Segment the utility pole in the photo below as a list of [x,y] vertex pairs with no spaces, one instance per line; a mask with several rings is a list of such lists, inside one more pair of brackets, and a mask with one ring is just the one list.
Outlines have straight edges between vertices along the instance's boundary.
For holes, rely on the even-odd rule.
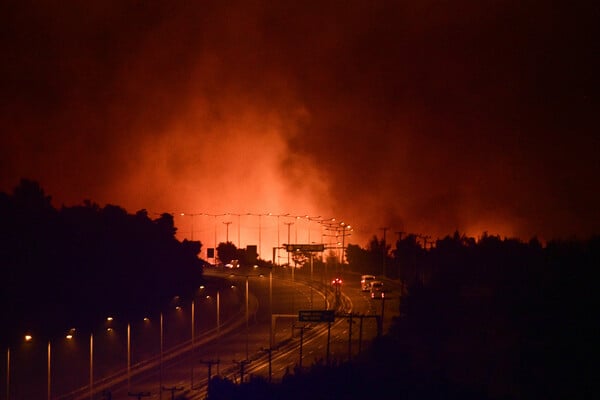
[[383,233],[383,247],[382,251],[383,255],[382,269],[382,276],[384,276],[385,278],[386,272],[386,261],[387,255],[386,236],[386,231],[390,228],[388,227],[382,227]]

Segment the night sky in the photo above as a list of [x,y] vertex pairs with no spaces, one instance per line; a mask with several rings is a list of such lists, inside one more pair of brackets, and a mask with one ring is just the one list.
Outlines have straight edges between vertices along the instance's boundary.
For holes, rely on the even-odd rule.
[[458,230],[476,237],[483,232],[527,240],[589,235],[600,231],[600,141],[598,133],[600,7],[597,2],[503,1],[151,1],[3,1],[0,6],[0,191],[11,192],[22,177],[38,181],[57,207],[79,205],[87,198],[101,205],[118,204],[132,213],[143,208],[152,213],[267,213],[335,217],[355,227],[349,241],[364,246],[373,235],[382,236],[382,227],[440,237]]

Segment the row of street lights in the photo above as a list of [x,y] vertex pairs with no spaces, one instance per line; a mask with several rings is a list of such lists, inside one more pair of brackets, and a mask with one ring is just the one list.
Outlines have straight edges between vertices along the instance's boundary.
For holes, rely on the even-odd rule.
[[[233,216],[237,217],[237,238],[238,246],[241,246],[241,216],[248,216],[258,217],[258,252],[262,256],[262,229],[263,231],[262,217],[273,217],[277,218],[277,247],[281,247],[281,243],[280,226],[281,228],[280,218],[292,219],[296,222],[284,222],[288,227],[288,244],[290,240],[289,230],[291,225],[295,225],[295,241],[298,242],[298,227],[300,221],[307,221],[307,243],[311,243],[311,223],[316,222],[321,226],[320,233],[321,238],[331,236],[332,225],[339,225],[334,218],[324,218],[320,216],[298,215],[265,213],[266,214],[245,213],[247,214],[231,213],[212,214],[208,213],[188,213],[182,212],[177,215],[191,218],[191,233],[190,238],[194,241],[194,217],[199,216],[214,217],[214,234],[213,247],[217,248],[217,217],[224,217]],[[226,227],[226,242],[229,242],[229,226],[233,223],[231,220],[221,221]]]
[[[89,337],[89,381],[88,385],[89,397],[91,400],[96,390],[94,378],[95,349],[94,336],[94,332],[90,332]],[[46,392],[46,396],[48,400],[52,399],[52,363],[54,356],[53,352],[52,341],[48,339],[46,354],[46,377],[47,383]],[[8,346],[6,352],[6,389],[5,396],[6,400],[11,400],[11,379],[14,372],[12,369],[15,355]],[[162,311],[159,314],[160,347],[159,354],[159,384],[162,389],[163,375],[164,347],[164,316]],[[131,323],[126,323],[127,357],[127,388],[130,389],[131,385],[132,359],[132,348]],[[196,315],[195,317],[196,300],[194,295],[191,302],[191,346],[192,360],[194,361],[196,333]],[[217,341],[220,335],[220,290],[216,290],[216,317]],[[115,320],[112,316],[106,317],[106,332],[110,334],[115,331],[114,324]],[[71,328],[65,335],[66,341],[73,341],[78,333],[75,328]],[[36,339],[33,334],[28,333],[23,337],[24,343],[34,343]],[[193,362],[192,362],[191,371],[191,382],[192,388],[194,379],[193,370]],[[201,294],[206,287],[200,286],[196,295]],[[143,323],[150,323],[150,319],[146,316]],[[176,310],[181,311],[183,307],[176,305]],[[213,296],[206,294],[205,298],[210,300]],[[248,314],[248,302],[246,299],[246,314]],[[162,392],[159,397],[162,398]]]

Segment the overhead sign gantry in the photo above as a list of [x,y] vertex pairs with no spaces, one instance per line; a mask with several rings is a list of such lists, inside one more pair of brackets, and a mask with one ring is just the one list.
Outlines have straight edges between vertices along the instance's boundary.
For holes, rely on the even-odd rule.
[[298,251],[307,252],[322,252],[326,249],[324,244],[284,244],[284,248],[285,248],[287,252],[294,252]]

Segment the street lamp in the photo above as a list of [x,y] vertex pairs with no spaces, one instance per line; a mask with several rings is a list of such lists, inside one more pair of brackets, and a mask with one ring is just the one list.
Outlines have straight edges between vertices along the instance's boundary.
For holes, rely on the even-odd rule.
[[203,291],[205,287],[201,285],[196,292],[192,298],[191,303],[191,386],[189,387],[194,388],[194,368],[195,356],[194,358],[195,352],[195,297],[199,292]]
[[181,212],[180,215],[181,216],[190,216],[191,218],[191,239],[193,242],[194,238],[194,217],[198,215],[203,215],[200,213],[185,213]]
[[10,396],[10,347],[7,348],[6,357],[6,400],[9,400]]
[[240,248],[241,246],[241,238],[240,234],[241,222],[241,214],[227,213],[227,215],[235,216],[239,217],[237,219],[238,236],[237,247]]
[[[285,222],[285,223],[288,227],[288,235],[287,244],[290,244],[290,226],[294,224],[293,222]],[[288,250],[287,255],[287,263],[289,267],[290,265],[290,255]],[[293,268],[292,270],[292,277],[293,275]]]
[[[214,250],[216,253],[217,243],[217,227],[216,220],[218,216],[222,216],[226,214],[212,214],[204,213],[202,214],[206,216],[210,216],[214,217]],[[216,254],[215,256],[215,265],[216,263]]]
[[51,344],[50,340],[48,340],[47,351],[47,400],[51,400]]
[[271,215],[269,214],[255,214],[249,213],[246,215],[253,216],[258,216],[258,251],[260,256],[262,257],[262,224],[261,217],[264,215]]
[[228,233],[229,231],[229,225],[233,222],[229,221],[227,221],[222,223],[226,225],[226,243],[229,243]]
[[307,242],[310,243],[311,229],[310,231],[311,226],[310,222],[315,221],[320,222],[320,220],[321,216],[311,217],[307,215],[305,217],[308,221],[308,237]]
[[[283,214],[274,215],[271,213],[270,213],[267,215],[277,217],[277,247],[276,245],[277,251],[277,259],[279,253],[278,251],[281,245],[280,236],[280,227],[279,218],[289,216],[289,213]],[[273,261],[274,265],[276,262],[274,259]]]
[[249,277],[259,277],[262,275],[240,274],[235,274],[233,273],[229,276],[236,276],[245,277],[245,306],[246,340],[245,346],[246,354],[246,360],[250,359],[249,358],[249,348],[248,350],[249,344]]
[[342,231],[342,242],[341,257],[340,262],[342,266],[344,263],[345,243],[346,229],[351,230],[351,226],[346,224],[343,222],[340,223],[340,224]]

